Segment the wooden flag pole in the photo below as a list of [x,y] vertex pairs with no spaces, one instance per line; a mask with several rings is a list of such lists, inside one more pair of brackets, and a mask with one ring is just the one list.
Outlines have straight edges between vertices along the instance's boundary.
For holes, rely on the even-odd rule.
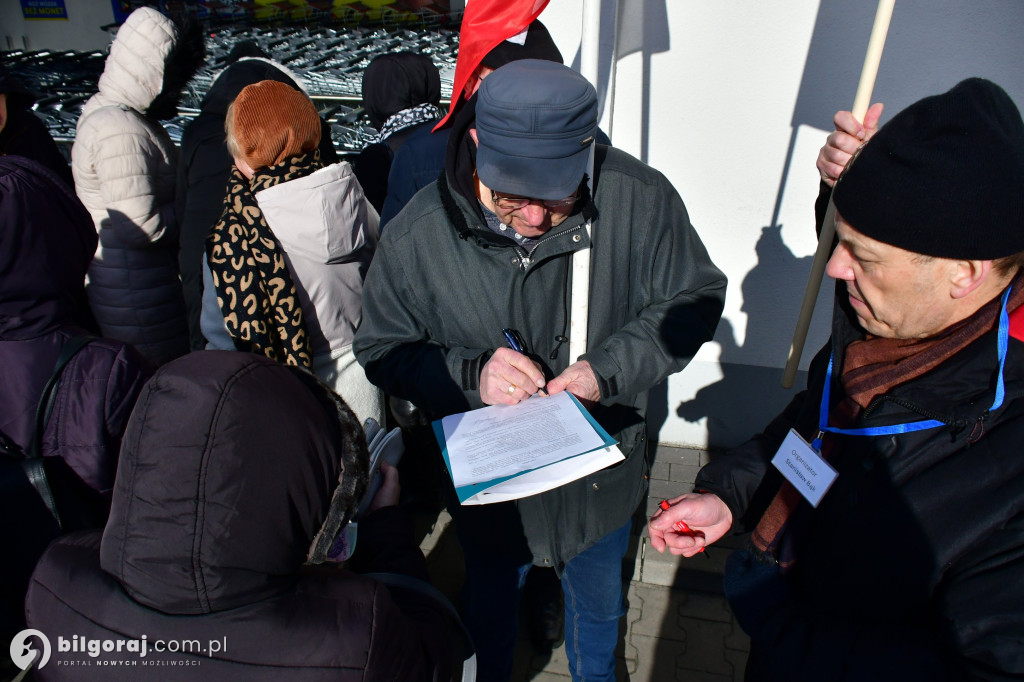
[[[825,268],[830,255],[835,229],[834,221],[835,209],[830,199],[823,222],[813,262],[782,381],[783,388],[791,388],[794,382]],[[894,6],[895,0],[879,0],[866,55],[852,110],[854,116],[859,122],[863,120],[869,105],[878,70],[883,49]]]

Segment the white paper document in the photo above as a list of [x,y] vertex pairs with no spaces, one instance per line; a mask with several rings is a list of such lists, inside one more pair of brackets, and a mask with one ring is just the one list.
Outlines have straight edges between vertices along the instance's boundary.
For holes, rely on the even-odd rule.
[[460,501],[464,504],[480,504],[524,497],[554,488],[587,475],[624,459],[615,442],[571,394],[564,392],[548,397],[538,395],[515,405],[491,406],[446,417],[434,423],[434,429]]

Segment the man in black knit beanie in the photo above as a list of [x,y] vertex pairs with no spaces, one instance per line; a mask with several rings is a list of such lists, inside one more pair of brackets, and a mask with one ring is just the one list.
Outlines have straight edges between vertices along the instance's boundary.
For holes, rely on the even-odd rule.
[[[739,623],[751,638],[747,680],[895,680],[1008,679],[1024,675],[1024,466],[1019,447],[1024,435],[1024,198],[1024,125],[1016,105],[998,85],[976,78],[914,103],[874,133],[880,108],[873,106],[863,127],[842,111],[817,166],[825,184],[833,182],[838,243],[826,270],[838,283],[831,338],[810,365],[807,388],[758,437],[716,458],[699,472],[693,492],[675,498],[649,522],[653,548],[690,557],[729,531],[753,530],[748,547],[729,556],[724,589]],[[687,534],[674,530],[681,521],[691,529]]]

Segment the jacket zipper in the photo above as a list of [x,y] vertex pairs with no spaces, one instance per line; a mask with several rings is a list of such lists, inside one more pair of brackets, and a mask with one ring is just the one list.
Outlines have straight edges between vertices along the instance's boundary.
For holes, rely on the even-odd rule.
[[525,272],[532,262],[530,254],[523,248],[517,245],[513,247],[516,251],[519,258],[519,265],[521,270]]
[[[910,401],[896,397],[882,395],[874,398],[863,414],[863,419],[867,419],[880,406],[883,401],[888,401],[903,408],[929,419],[939,421],[949,426],[970,426],[979,421],[984,421],[992,414],[991,410],[987,410],[979,416],[972,419],[963,419],[951,420],[945,416],[918,406]],[[1004,398],[1004,405],[1010,400],[1011,395],[1008,391]],[[1021,391],[1013,391],[1015,395]]]
[[[519,257],[519,267],[525,272],[532,263],[532,258],[523,248],[518,245],[512,245]],[[584,227],[585,223],[568,229],[556,235],[551,236],[552,239],[562,238],[580,230]],[[535,248],[539,248],[546,239],[538,242]]]

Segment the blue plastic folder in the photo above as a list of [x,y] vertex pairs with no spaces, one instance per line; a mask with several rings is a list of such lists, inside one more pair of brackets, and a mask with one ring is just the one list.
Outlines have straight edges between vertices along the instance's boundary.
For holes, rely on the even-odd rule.
[[449,416],[433,422],[432,426],[459,500],[464,505],[484,504],[522,498],[561,486],[624,460],[615,440],[604,430],[574,396],[565,392],[550,396],[536,396],[513,406],[497,405]]

